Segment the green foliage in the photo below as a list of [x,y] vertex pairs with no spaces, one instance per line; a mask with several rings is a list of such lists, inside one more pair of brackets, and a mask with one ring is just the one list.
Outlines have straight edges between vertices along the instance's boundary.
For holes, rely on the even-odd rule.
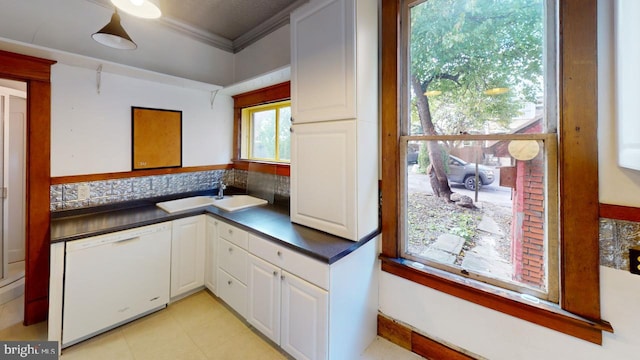
[[427,168],[430,164],[430,161],[426,146],[425,144],[422,144],[419,149],[418,156],[418,172],[424,174],[426,174]]
[[473,216],[467,213],[453,213],[454,217],[453,222],[458,225],[450,229],[449,228],[449,233],[459,236],[463,238],[468,241],[473,238],[476,234],[477,224],[476,226],[476,221]]
[[[426,174],[427,169],[430,164],[430,160],[426,143],[422,143],[420,146],[418,156],[418,173]],[[449,156],[447,151],[441,150],[442,158],[445,169],[445,172],[448,173],[449,168],[448,164]]]
[[[420,119],[429,117],[439,134],[452,134],[483,129],[486,122],[507,124],[516,114],[523,101],[535,102],[542,91],[543,0],[429,0],[412,7],[410,42],[411,74],[417,78],[422,86],[420,93],[414,89],[414,96],[421,96],[426,90],[439,90],[442,94],[427,96],[430,114],[420,114]],[[491,96],[484,94],[485,90],[498,87],[510,89],[507,93]]]

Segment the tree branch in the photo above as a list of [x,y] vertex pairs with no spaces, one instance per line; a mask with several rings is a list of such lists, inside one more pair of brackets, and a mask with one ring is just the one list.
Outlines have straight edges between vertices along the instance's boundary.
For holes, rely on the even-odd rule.
[[459,87],[460,85],[459,80],[460,74],[452,75],[453,74],[443,73],[439,73],[441,74],[436,74],[430,77],[421,84],[422,92],[426,92],[429,85],[429,84],[435,80],[448,80],[452,81],[458,85]]

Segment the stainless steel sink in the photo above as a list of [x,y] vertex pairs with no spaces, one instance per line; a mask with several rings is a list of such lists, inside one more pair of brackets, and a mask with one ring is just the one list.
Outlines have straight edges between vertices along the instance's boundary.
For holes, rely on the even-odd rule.
[[210,196],[198,196],[162,202],[157,203],[156,205],[168,213],[172,213],[210,206],[214,206],[226,211],[230,212],[251,207],[267,204],[268,201],[247,195],[232,195],[230,196],[226,196],[222,199],[216,199]]

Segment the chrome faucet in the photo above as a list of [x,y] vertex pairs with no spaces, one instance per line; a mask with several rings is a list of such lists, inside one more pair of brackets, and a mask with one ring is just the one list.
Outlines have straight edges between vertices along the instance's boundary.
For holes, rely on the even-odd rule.
[[224,190],[226,189],[226,185],[222,182],[219,183],[218,194],[215,199],[219,200],[224,198]]

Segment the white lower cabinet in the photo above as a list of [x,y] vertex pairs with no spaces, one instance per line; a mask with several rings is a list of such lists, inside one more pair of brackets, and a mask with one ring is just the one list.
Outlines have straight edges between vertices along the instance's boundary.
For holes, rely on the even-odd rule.
[[347,360],[358,358],[376,336],[377,302],[376,241],[372,240],[341,259],[330,265],[299,253],[277,243],[250,234],[248,248],[249,252],[248,271],[248,298],[247,321],[296,359],[316,359]]
[[206,216],[205,227],[206,225],[205,254],[205,270],[204,279],[205,287],[210,290],[213,294],[217,294],[216,286],[217,280],[216,272],[217,270],[217,259],[218,227],[219,221],[209,216]]
[[171,260],[171,298],[186,294],[204,285],[205,271],[205,215],[201,215],[172,221]]
[[280,346],[288,353],[298,359],[325,359],[327,350],[328,292],[280,268],[253,255],[249,255],[248,302],[247,321],[263,334]]
[[249,296],[248,322],[297,359],[326,359],[328,347],[327,325],[328,321],[328,296],[330,268],[328,264],[316,260],[273,242],[250,234],[249,239],[249,278],[248,282]]
[[217,295],[241,316],[246,319],[247,305],[247,288],[248,254],[246,248],[248,232],[219,221],[218,226],[217,273]]
[[277,344],[280,342],[281,286],[281,269],[253,255],[249,255],[248,290],[248,295],[249,301],[247,313],[247,321],[263,334]]
[[288,353],[298,359],[326,359],[328,350],[328,323],[329,319],[328,306],[328,292],[292,274],[282,271],[281,330],[280,346]]

